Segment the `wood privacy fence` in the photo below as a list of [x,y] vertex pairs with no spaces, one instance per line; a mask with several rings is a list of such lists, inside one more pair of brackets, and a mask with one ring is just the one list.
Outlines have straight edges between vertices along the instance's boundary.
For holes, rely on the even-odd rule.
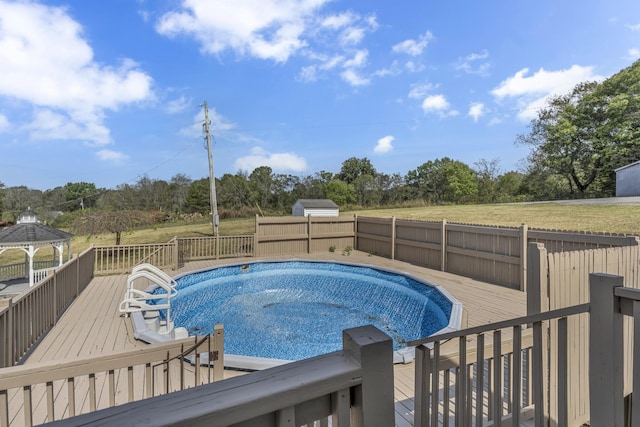
[[24,365],[0,370],[0,426],[23,425],[29,427],[33,425],[67,418],[86,413],[206,384],[223,379],[224,351],[223,343],[224,335],[222,325],[215,325],[214,334],[201,337],[192,337],[167,343],[150,345],[132,351],[106,354],[64,362],[46,362]]
[[85,288],[93,278],[94,258],[94,249],[89,249],[56,269],[47,277],[25,292],[9,300],[7,307],[0,311],[0,359],[0,368],[15,365],[25,356],[35,343],[49,331],[69,305]]
[[527,248],[529,243],[534,242],[542,243],[552,253],[568,251],[637,245],[636,236],[631,236],[603,233],[587,233],[564,231],[531,229],[525,224],[519,227],[508,227],[449,223],[445,220],[439,221],[419,221],[390,218],[375,218],[355,217],[356,249],[377,255],[473,278],[525,291],[527,290]]
[[[529,287],[527,295],[527,314],[536,314],[581,304],[589,303],[589,282],[591,273],[605,273],[622,277],[627,288],[640,289],[640,248],[637,244],[632,246],[569,252],[551,253],[541,243],[531,243],[528,248],[529,260]],[[585,315],[570,317],[567,326],[570,339],[568,350],[571,375],[575,380],[568,383],[568,417],[570,426],[580,426],[589,419],[589,388],[586,382],[589,377],[589,317]],[[631,389],[631,380],[634,375],[631,364],[633,359],[631,346],[633,342],[631,319],[624,319],[623,336],[625,361],[624,368],[624,390],[627,395]],[[549,358],[551,362],[549,367],[550,377],[548,388],[550,395],[550,419],[556,419],[560,408],[555,404],[558,385],[556,381],[558,371],[564,368],[554,363],[557,353],[555,349],[550,348]],[[558,327],[552,324],[548,328],[549,340],[553,341],[559,334]],[[553,422],[552,426],[561,425]]]

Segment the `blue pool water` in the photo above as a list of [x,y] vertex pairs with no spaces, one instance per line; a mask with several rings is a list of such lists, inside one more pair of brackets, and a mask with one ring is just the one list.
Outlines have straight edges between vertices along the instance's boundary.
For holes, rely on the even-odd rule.
[[185,327],[191,336],[212,333],[214,324],[223,324],[225,331],[225,353],[273,359],[297,360],[342,349],[342,329],[372,324],[392,337],[395,351],[406,346],[406,342],[433,334],[448,325],[453,304],[433,286],[406,276],[372,268],[327,262],[288,261],[284,262],[260,262],[224,267],[193,273],[177,278],[178,295],[172,299],[172,317],[176,326]]

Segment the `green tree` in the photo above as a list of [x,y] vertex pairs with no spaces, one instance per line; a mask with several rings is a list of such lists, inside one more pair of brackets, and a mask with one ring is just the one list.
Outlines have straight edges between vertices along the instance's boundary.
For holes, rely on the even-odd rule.
[[219,198],[218,200],[221,206],[227,209],[238,210],[247,207],[252,207],[253,203],[246,173],[242,172],[239,172],[234,175],[230,174],[224,174],[220,179],[220,185],[215,189],[219,194]]
[[377,173],[370,161],[366,158],[361,159],[354,157],[345,160],[342,164],[341,171],[337,174],[337,178],[349,184],[351,184],[359,177],[366,175],[374,177]]
[[355,190],[352,184],[348,184],[343,181],[335,179],[327,183],[325,187],[325,198],[332,200],[335,203],[340,206],[344,206],[354,202],[355,200]]
[[119,210],[117,211],[94,211],[89,214],[76,219],[71,225],[71,230],[75,233],[90,236],[107,232],[116,234],[115,245],[120,245],[122,233],[128,231],[148,225],[153,222],[151,217],[143,212],[138,210]]
[[420,198],[426,200],[430,203],[462,203],[469,202],[477,193],[477,182],[475,172],[465,163],[445,157],[444,158],[426,162],[414,170],[408,172],[405,179],[412,192],[413,198]]
[[253,199],[257,204],[260,209],[265,209],[269,207],[272,196],[273,187],[273,182],[272,169],[267,166],[262,166],[255,169],[249,176],[249,186],[252,193]]
[[0,220],[2,219],[4,208],[4,185],[1,181],[0,183]]
[[203,178],[192,182],[186,195],[187,211],[191,213],[200,213],[204,215],[210,215],[211,213],[210,189],[209,180],[208,178]]
[[94,183],[81,182],[73,183],[69,182],[63,187],[65,194],[65,198],[68,203],[68,210],[73,210],[90,208],[95,206],[98,195],[98,190]]
[[586,82],[576,85],[570,93],[552,97],[531,124],[529,134],[518,135],[517,142],[530,145],[531,151],[528,160],[534,170],[547,172],[565,179],[569,195],[581,197],[611,195],[615,193],[615,180],[614,169],[640,159],[640,60],[602,82]]

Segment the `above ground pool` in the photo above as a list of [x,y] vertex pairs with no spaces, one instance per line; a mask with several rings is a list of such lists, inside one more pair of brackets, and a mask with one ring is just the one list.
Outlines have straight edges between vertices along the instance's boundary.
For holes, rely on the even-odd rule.
[[250,358],[286,360],[298,360],[342,349],[342,330],[365,325],[372,324],[393,338],[396,362],[403,360],[407,342],[434,334],[439,331],[459,328],[461,305],[442,288],[409,276],[371,267],[331,262],[299,261],[257,262],[220,267],[191,273],[176,278],[178,295],[171,300],[171,316],[176,327],[185,327],[191,336],[212,333],[215,324],[224,324],[224,337],[225,355],[237,355]]

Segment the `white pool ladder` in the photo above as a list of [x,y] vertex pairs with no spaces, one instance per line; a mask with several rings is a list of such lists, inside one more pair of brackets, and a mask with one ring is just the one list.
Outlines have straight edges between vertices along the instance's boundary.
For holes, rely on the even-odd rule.
[[[173,332],[174,327],[170,312],[171,310],[171,299],[177,295],[176,283],[174,279],[166,273],[153,265],[146,263],[138,265],[132,269],[132,273],[127,277],[127,286],[124,298],[119,307],[119,311],[128,315],[135,313],[143,312],[154,322],[160,322],[157,318],[157,312],[160,310],[166,310],[166,322],[163,328],[158,325],[158,333],[165,334],[169,334]],[[166,291],[163,293],[154,294],[134,288],[134,282],[140,278],[145,278]],[[148,302],[161,299],[166,299],[165,303],[152,304]]]

